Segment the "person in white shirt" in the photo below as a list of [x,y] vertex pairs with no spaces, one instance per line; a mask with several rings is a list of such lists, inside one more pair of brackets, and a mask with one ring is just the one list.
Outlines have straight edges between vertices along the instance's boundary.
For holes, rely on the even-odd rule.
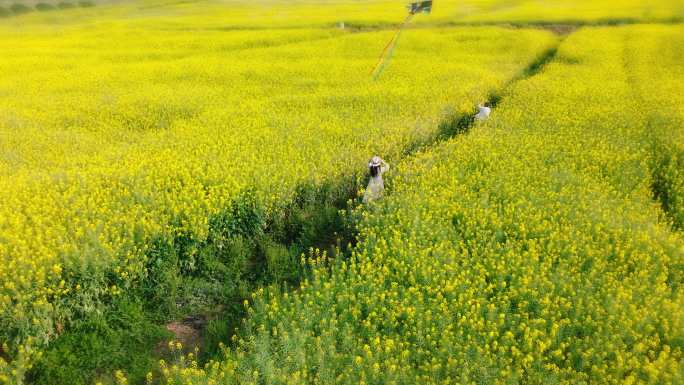
[[478,113],[474,116],[475,120],[483,121],[488,119],[491,113],[491,109],[488,105],[488,103],[484,102],[486,103],[482,103],[478,104]]
[[368,166],[369,166],[370,179],[364,194],[363,203],[367,203],[380,198],[384,192],[384,183],[381,175],[389,170],[390,166],[384,160],[377,156],[373,156]]

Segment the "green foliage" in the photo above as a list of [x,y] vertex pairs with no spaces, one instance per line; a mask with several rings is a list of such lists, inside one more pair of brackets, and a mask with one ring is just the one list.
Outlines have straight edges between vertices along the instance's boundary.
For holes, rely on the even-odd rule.
[[142,295],[149,303],[149,311],[157,315],[161,319],[172,319],[184,314],[200,313],[219,304],[227,304],[237,301],[245,295],[246,285],[244,276],[256,248],[256,238],[260,236],[265,225],[265,217],[263,211],[251,193],[246,193],[234,201],[228,209],[212,217],[209,221],[209,233],[205,240],[199,240],[191,234],[180,233],[171,239],[161,238],[154,242],[147,253],[147,277],[140,282]]
[[474,122],[474,113],[472,114],[463,114],[452,118],[445,121],[440,124],[440,136],[444,139],[463,134],[467,133],[470,128]]
[[148,253],[147,272],[147,276],[141,284],[140,290],[143,298],[147,300],[149,304],[148,311],[154,314],[158,314],[160,319],[177,316],[177,308],[176,304],[182,282],[180,271],[178,254],[172,242],[160,238],[152,244]]
[[55,10],[56,8],[54,5],[46,3],[39,3],[35,5],[35,9],[39,11],[48,11]]
[[68,2],[59,2],[56,6],[60,9],[70,9],[75,7],[77,6],[72,3]]
[[233,345],[232,338],[242,325],[243,319],[246,315],[246,310],[242,303],[236,302],[222,309],[222,313],[219,317],[209,320],[203,332],[202,339],[202,347],[199,358],[201,362],[208,362],[211,360],[218,360],[224,357],[224,349]]
[[30,12],[32,11],[32,9],[26,5],[21,3],[13,3],[10,7],[10,11],[15,14],[18,15]]
[[47,348],[29,375],[31,383],[38,385],[68,384],[75,385],[92,385],[94,379],[101,377],[107,378],[117,369],[126,368],[130,379],[136,383],[141,383],[149,369],[156,361],[153,347],[170,337],[170,333],[156,324],[148,317],[143,303],[127,298],[115,301],[105,313],[94,312],[76,323]]
[[[107,297],[80,299],[91,305],[80,309],[75,321],[47,349],[29,376],[37,384],[62,383],[85,384],[116,369],[125,368],[130,381],[140,381],[152,367],[156,357],[153,347],[170,335],[157,325],[192,314],[206,314],[209,320],[203,333],[202,361],[221,357],[222,344],[227,346],[245,314],[242,302],[257,286],[273,284],[297,283],[306,271],[300,263],[301,254],[309,248],[328,243],[331,234],[342,236],[345,230],[341,225],[346,222],[340,216],[354,190],[347,181],[343,188],[327,185],[323,188],[308,186],[302,187],[296,201],[277,217],[269,219],[251,192],[244,193],[225,210],[209,220],[209,235],[202,241],[189,234],[178,234],[172,239],[159,238],[150,243],[146,256],[146,274],[137,285],[128,289],[108,303]],[[110,275],[105,286],[125,284],[115,275]],[[275,232],[265,235],[266,228]],[[84,287],[84,292],[93,292]],[[88,282],[82,277],[79,281]]]
[[258,254],[260,257],[260,271],[255,271],[255,275],[259,277],[259,281],[264,283],[273,282],[295,282],[301,277],[300,262],[300,254],[301,250],[297,247],[292,247],[288,248],[286,245],[276,242],[270,237],[262,237],[258,242]]
[[652,187],[654,196],[661,204],[665,212],[671,219],[674,227],[681,230],[684,228],[684,148],[676,148],[678,144],[672,143],[662,143],[654,147],[652,169],[653,174]]

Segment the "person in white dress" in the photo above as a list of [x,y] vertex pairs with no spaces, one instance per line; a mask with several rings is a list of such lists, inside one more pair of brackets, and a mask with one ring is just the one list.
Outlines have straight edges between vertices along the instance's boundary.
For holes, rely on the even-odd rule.
[[488,103],[482,103],[478,104],[478,113],[474,116],[475,120],[479,121],[483,121],[488,119],[491,113],[491,109],[488,105]]
[[370,180],[364,194],[363,203],[367,203],[381,198],[384,192],[384,183],[381,175],[389,170],[390,166],[384,160],[377,156],[374,156],[369,163]]

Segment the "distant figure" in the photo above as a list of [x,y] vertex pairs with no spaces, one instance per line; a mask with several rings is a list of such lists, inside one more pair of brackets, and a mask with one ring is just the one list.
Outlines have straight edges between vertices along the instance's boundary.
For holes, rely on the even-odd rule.
[[381,198],[384,192],[384,183],[382,178],[382,174],[388,171],[390,167],[387,163],[378,156],[374,156],[369,163],[369,167],[370,179],[363,198],[363,204]]
[[478,105],[478,113],[474,116],[475,120],[478,120],[483,121],[488,119],[491,112],[491,108],[487,105],[489,104],[485,102]]

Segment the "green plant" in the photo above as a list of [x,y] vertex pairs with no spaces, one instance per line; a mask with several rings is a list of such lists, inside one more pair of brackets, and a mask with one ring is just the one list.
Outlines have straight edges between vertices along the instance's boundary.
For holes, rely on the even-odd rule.
[[46,3],[39,3],[35,5],[35,9],[39,11],[48,11],[55,10],[56,8],[54,5]]
[[76,6],[72,3],[68,2],[61,2],[57,4],[57,7],[60,9],[70,9],[75,7]]
[[93,380],[99,377],[109,378],[114,371],[125,366],[130,379],[139,383],[143,381],[147,372],[156,359],[153,347],[171,336],[168,331],[154,323],[147,315],[143,303],[130,298],[118,300],[104,313],[97,312],[87,315],[85,319],[77,321],[70,329],[46,349],[29,375],[30,381],[37,385],[71,384],[76,385],[91,385]]
[[30,12],[32,9],[26,5],[21,3],[13,3],[10,7],[10,11],[15,14],[18,15]]

